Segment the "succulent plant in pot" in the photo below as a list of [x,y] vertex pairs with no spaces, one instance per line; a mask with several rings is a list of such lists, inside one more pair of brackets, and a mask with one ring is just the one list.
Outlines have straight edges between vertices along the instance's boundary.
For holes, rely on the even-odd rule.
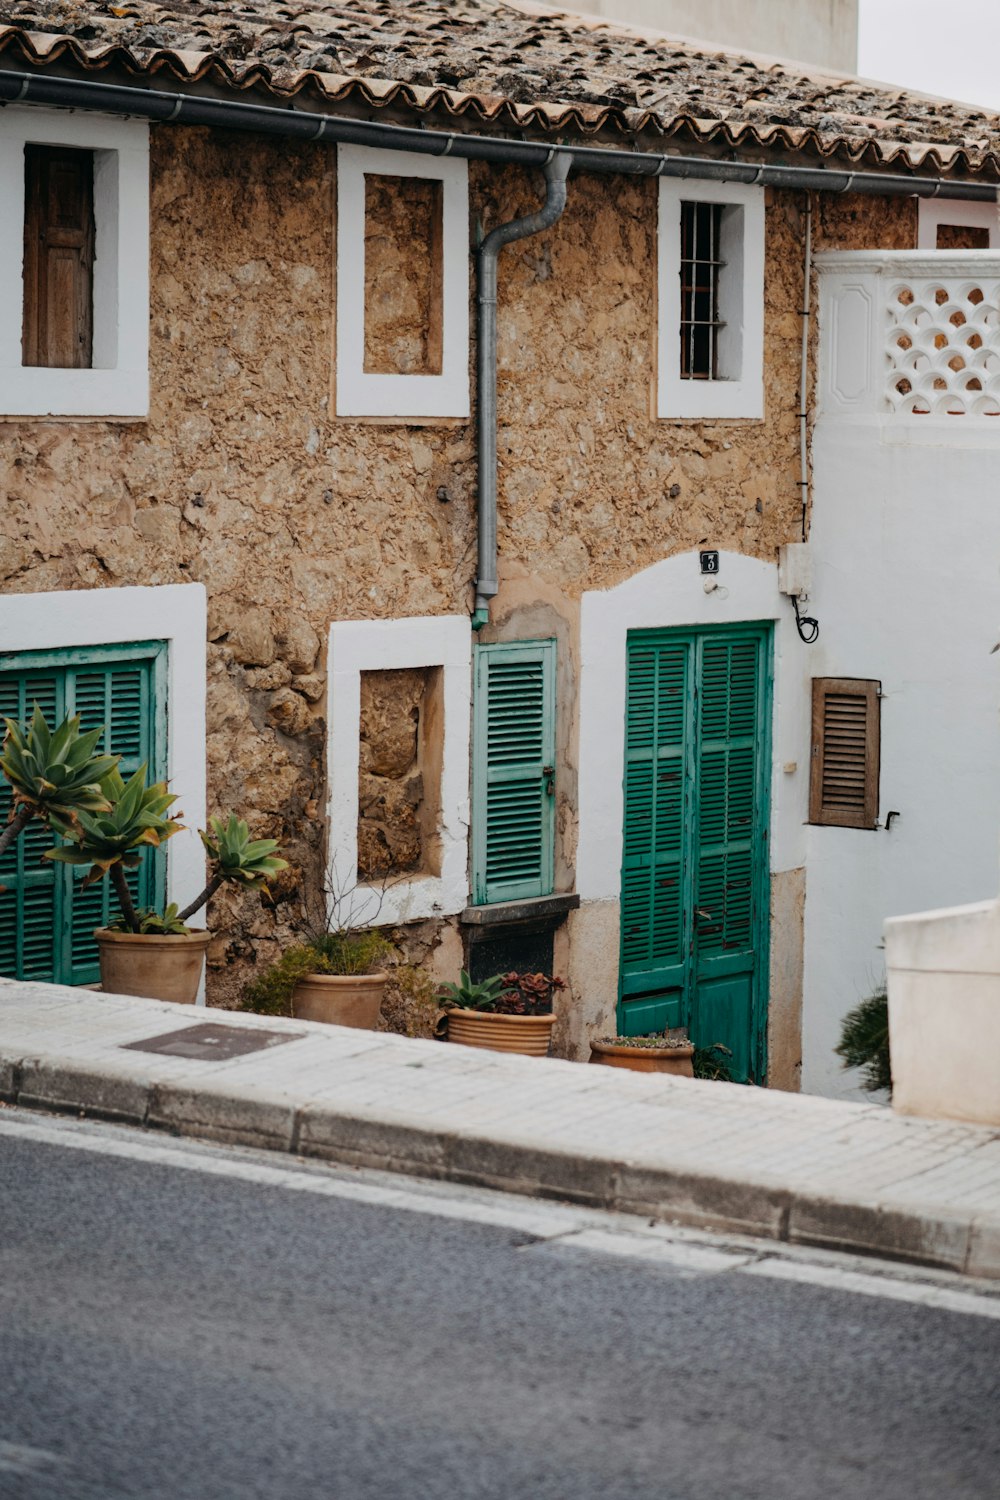
[[590,1063],[614,1067],[643,1073],[654,1072],[690,1078],[694,1076],[693,1062],[695,1050],[685,1031],[674,1029],[663,1032],[636,1036],[615,1036],[592,1041]]
[[447,1015],[447,1040],[464,1045],[534,1056],[547,1056],[555,1017],[552,1008],[555,993],[565,987],[561,979],[539,973],[513,971],[474,983],[466,971],[462,971],[458,983],[443,986],[439,997]]
[[93,754],[104,732],[103,726],[81,733],[79,715],[68,717],[52,729],[36,702],[30,722],[26,726],[8,718],[0,758],[0,771],[10,786],[12,795],[9,819],[0,832],[0,856],[14,843],[34,817],[51,823],[58,818],[72,824],[81,813],[105,813],[111,808],[101,782],[118,766],[118,756]]
[[244,990],[244,1006],[261,1014],[283,1015],[358,1029],[376,1029],[389,974],[386,965],[396,951],[383,930],[374,924],[380,915],[391,881],[387,875],[378,887],[365,887],[339,879],[335,855],[327,868],[324,879],[325,921],[307,928],[303,940],[290,946]]
[[120,916],[106,928],[96,929],[103,991],[191,1003],[196,999],[211,933],[186,926],[223,883],[230,882],[248,889],[260,889],[287,864],[277,854],[276,840],[251,840],[247,823],[233,815],[210,819],[209,830],[200,833],[209,857],[209,878],[202,892],[182,910],[172,903],[162,911],[135,909],[126,873],[137,866],[145,849],[159,847],[184,826],[170,812],[176,799],[163,782],[147,785],[144,764],[125,782],[116,768],[111,768],[101,783],[107,806],[92,812],[80,811],[71,819],[53,815],[49,820],[68,842],[47,852],[47,859],[89,868],[83,884],[109,877],[119,902]]
[[385,964],[394,951],[388,939],[376,929],[341,932],[313,932],[302,942],[290,946],[245,990],[244,1001],[248,1008],[263,1014],[282,1015],[360,1029],[375,1029],[388,976]]

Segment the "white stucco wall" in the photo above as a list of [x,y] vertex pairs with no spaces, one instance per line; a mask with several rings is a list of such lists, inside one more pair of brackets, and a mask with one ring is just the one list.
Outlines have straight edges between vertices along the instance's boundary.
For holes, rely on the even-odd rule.
[[732,49],[743,49],[816,64],[831,70],[854,73],[857,67],[858,0],[581,0],[573,9],[688,37],[710,41]]
[[[1000,417],[914,417],[887,409],[884,344],[889,292],[927,267],[914,253],[881,257],[821,256],[821,403],[814,444],[813,583],[809,611],[821,621],[820,641],[809,651],[809,675],[875,678],[883,683],[880,819],[897,810],[890,832],[813,827],[808,828],[802,1087],[810,1091],[849,1096],[852,1084],[834,1053],[842,1016],[884,976],[883,922],[890,917],[982,900],[996,893],[996,831],[1000,821],[1000,748],[997,709],[1000,686],[1000,654],[990,655],[1000,627],[1000,508],[996,496],[1000,465]],[[970,263],[942,253],[933,264],[949,284],[968,279]],[[984,256],[983,270],[1000,276],[1000,260]]]

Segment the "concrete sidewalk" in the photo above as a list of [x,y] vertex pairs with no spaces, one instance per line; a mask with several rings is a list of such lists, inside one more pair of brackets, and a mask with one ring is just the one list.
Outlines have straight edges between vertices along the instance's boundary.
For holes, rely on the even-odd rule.
[[[0,980],[0,1098],[23,1106],[72,1111],[303,1155],[570,1200],[696,1226],[893,1257],[1000,1279],[1000,1132],[970,1125],[903,1118],[882,1107],[512,1056],[367,1032]],[[133,1049],[134,1044],[207,1025],[211,1030],[204,1058],[192,1056],[188,1036],[177,1043],[187,1056]],[[256,1049],[239,1057],[222,1054],[250,1044]]]

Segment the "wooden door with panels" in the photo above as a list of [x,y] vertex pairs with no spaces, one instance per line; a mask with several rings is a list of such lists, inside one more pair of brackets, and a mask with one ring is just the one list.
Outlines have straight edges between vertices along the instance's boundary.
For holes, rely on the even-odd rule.
[[630,1036],[684,1025],[697,1046],[725,1045],[735,1077],[757,1082],[765,1080],[769,917],[768,834],[771,695],[771,627],[765,623],[715,628],[632,632],[628,637],[626,706],[619,1031]]

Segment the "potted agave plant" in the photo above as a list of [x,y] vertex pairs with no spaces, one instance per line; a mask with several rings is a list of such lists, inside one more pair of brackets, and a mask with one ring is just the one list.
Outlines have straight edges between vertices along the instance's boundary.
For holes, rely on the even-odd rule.
[[555,992],[565,987],[563,980],[540,973],[519,973],[514,971],[475,983],[463,969],[458,983],[442,986],[439,999],[447,1014],[447,1040],[464,1045],[533,1056],[547,1056],[554,1019],[552,1005]]
[[125,782],[114,765],[100,782],[106,806],[90,810],[79,809],[70,819],[53,813],[49,821],[68,842],[46,852],[47,859],[90,868],[82,884],[110,878],[118,900],[121,915],[107,927],[96,929],[103,991],[192,1004],[196,1000],[211,933],[191,930],[186,924],[227,881],[251,889],[260,889],[287,864],[276,853],[276,840],[251,840],[246,822],[229,813],[228,818],[211,818],[209,830],[200,833],[209,857],[210,876],[203,891],[181,911],[174,903],[160,911],[135,908],[125,872],[138,866],[143,849],[160,846],[184,826],[168,813],[176,799],[163,782],[147,785],[145,764]]

